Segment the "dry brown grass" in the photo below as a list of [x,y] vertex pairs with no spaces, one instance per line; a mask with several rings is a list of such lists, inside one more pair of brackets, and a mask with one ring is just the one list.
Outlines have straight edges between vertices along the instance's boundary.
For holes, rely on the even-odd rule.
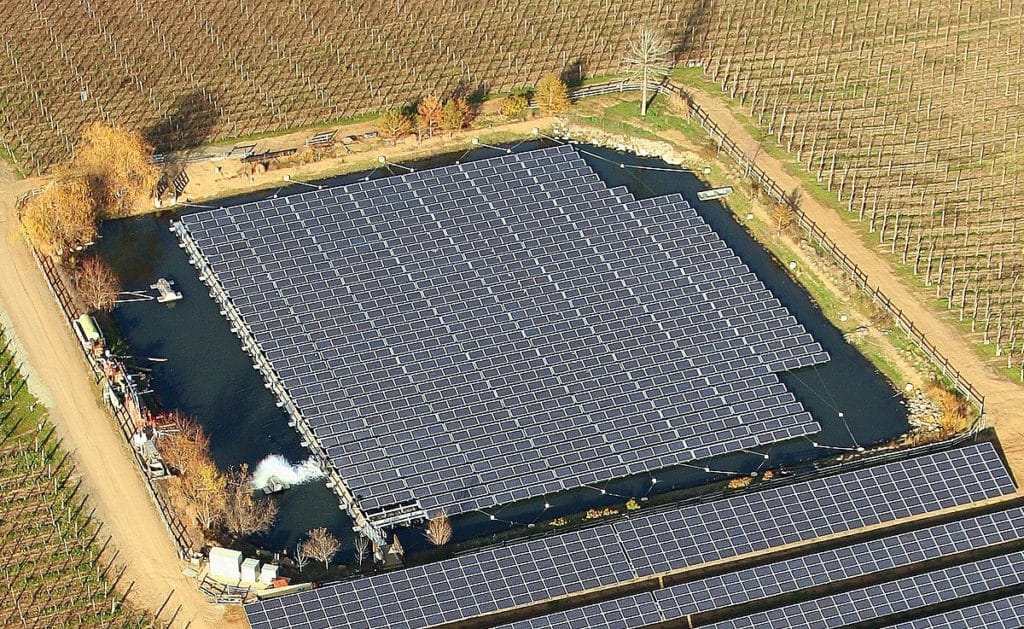
[[938,417],[938,422],[940,429],[939,433],[943,439],[965,432],[970,429],[972,420],[970,409],[965,399],[956,393],[948,390],[936,383],[930,383],[925,389],[928,395],[936,401],[941,411]]

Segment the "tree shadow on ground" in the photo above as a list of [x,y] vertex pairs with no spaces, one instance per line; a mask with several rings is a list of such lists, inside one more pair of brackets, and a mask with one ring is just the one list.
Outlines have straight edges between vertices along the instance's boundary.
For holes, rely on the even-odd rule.
[[177,96],[167,114],[162,120],[144,131],[144,137],[159,153],[186,151],[202,145],[209,141],[220,121],[220,109],[215,95],[209,90],[197,89]]

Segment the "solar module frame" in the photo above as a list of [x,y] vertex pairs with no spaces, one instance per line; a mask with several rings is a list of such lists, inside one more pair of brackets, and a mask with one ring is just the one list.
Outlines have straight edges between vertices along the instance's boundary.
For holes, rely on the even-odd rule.
[[[334,626],[421,627],[463,620],[483,614],[654,575],[650,567],[664,560],[663,548],[688,549],[684,555],[674,549],[672,563],[659,572],[741,555],[764,546],[741,542],[751,527],[734,520],[733,513],[747,513],[777,546],[1015,492],[1014,484],[991,442],[983,442],[948,452],[931,454],[805,482],[776,487],[703,504],[638,514],[602,525],[485,550],[426,565],[327,586],[314,590],[245,606],[253,628],[318,626],[306,622],[308,610],[331,610],[327,618]],[[719,537],[703,538],[694,529],[723,531]],[[643,545],[630,544],[639,530],[649,532]],[[702,548],[719,545],[715,553]],[[662,527],[665,522],[678,523],[672,527]]]
[[637,201],[623,188],[607,188],[572,148],[555,147],[186,216],[181,220],[227,294],[316,438],[365,511],[416,499],[425,511],[467,512],[811,434],[820,428],[772,372],[825,362],[828,356],[679,195]]
[[758,600],[797,592],[804,589],[902,567],[955,554],[989,547],[1024,538],[1024,507],[1006,510],[950,522],[838,548],[685,583],[655,591],[654,596],[666,618],[670,620]]
[[867,587],[807,601],[709,625],[708,629],[751,629],[769,627],[781,629],[787,627],[816,627],[824,629],[880,619],[884,617],[999,589],[1024,584],[1024,551],[1018,551]]
[[[971,495],[974,501],[1001,496],[1014,484],[992,443],[982,443],[851,472],[661,513],[645,518],[628,518],[615,523],[616,532],[640,576],[650,575],[808,539],[808,531],[821,536],[959,505],[959,495]],[[857,483],[872,508],[865,511],[856,501],[841,500],[841,495],[826,489],[835,484],[843,485]],[[661,539],[656,549],[648,549],[649,539]],[[787,512],[782,506],[800,504],[801,509]],[[756,514],[773,514],[768,525]],[[683,535],[666,536],[673,530],[685,530]]]
[[1024,593],[956,609],[898,624],[892,625],[891,629],[976,629],[980,628],[991,629],[1018,629],[1024,626]]
[[645,593],[609,600],[585,606],[511,623],[500,625],[498,629],[579,629],[583,627],[590,629],[630,629],[644,627],[664,620],[657,603],[650,593]]

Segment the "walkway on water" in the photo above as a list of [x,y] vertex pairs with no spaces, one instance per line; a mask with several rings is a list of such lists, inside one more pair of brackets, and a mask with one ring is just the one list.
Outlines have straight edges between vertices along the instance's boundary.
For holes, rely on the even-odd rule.
[[995,426],[1002,446],[1018,482],[1024,481],[1024,389],[1006,379],[989,366],[961,330],[943,318],[940,313],[926,305],[926,298],[921,292],[906,286],[883,255],[871,249],[854,227],[831,208],[814,198],[799,179],[791,175],[782,162],[761,150],[760,144],[721,99],[687,86],[686,91],[719,127],[726,130],[730,138],[749,156],[756,156],[753,161],[784,190],[799,189],[803,191],[799,207],[833,239],[847,256],[867,274],[869,283],[882,288],[892,302],[906,314],[927,338],[985,397],[985,410],[989,424]]

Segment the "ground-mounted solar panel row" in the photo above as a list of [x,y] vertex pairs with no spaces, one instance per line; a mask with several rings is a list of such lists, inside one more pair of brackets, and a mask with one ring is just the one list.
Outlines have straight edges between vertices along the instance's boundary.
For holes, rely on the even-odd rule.
[[829,357],[679,195],[637,201],[623,188],[607,188],[573,149],[563,146],[413,173],[182,217],[181,226],[213,271],[205,280],[223,289],[339,475],[368,512],[415,500],[427,512],[463,513],[813,434],[820,428],[775,373],[825,362]]
[[[708,503],[636,515],[600,526],[484,550],[434,563],[333,585],[245,607],[253,627],[429,627],[686,568],[1012,493],[1013,483],[992,444],[984,443],[805,482],[781,486]],[[960,524],[932,527],[931,532],[906,533],[891,540],[865,543],[854,556],[839,549],[816,559],[803,557],[775,576],[752,569],[751,575],[777,581],[776,589],[806,587],[797,577],[802,569],[849,561],[849,575],[922,560],[915,553],[938,556],[1001,543],[1017,536],[1021,523],[1009,516],[991,515]],[[674,618],[695,612],[687,601],[717,593],[723,582],[714,577],[657,592],[659,605],[674,606]],[[600,607],[602,617],[646,618],[648,597],[624,598]],[[560,612],[550,619],[557,627],[570,612]],[[960,540],[961,533],[979,532],[978,539]]]
[[644,627],[664,621],[664,617],[651,593],[647,592],[633,596],[605,601],[581,607],[503,625],[498,629],[627,629]]
[[874,620],[891,615],[1008,587],[1024,585],[1024,551],[1018,551],[859,589],[783,607],[710,625],[708,629],[729,629],[829,627],[840,627]]
[[[982,549],[1024,539],[1024,508],[1018,507],[881,538],[857,544],[697,580],[666,588],[514,623],[508,626],[517,629],[538,629],[552,627],[643,627],[656,622],[680,621],[692,615],[784,595],[827,584],[909,566],[918,563]],[[589,623],[579,622],[583,618],[593,618]],[[608,619],[608,624],[602,624],[598,619]]]
[[960,608],[892,626],[892,629],[1018,629],[1024,626],[1024,593]]

